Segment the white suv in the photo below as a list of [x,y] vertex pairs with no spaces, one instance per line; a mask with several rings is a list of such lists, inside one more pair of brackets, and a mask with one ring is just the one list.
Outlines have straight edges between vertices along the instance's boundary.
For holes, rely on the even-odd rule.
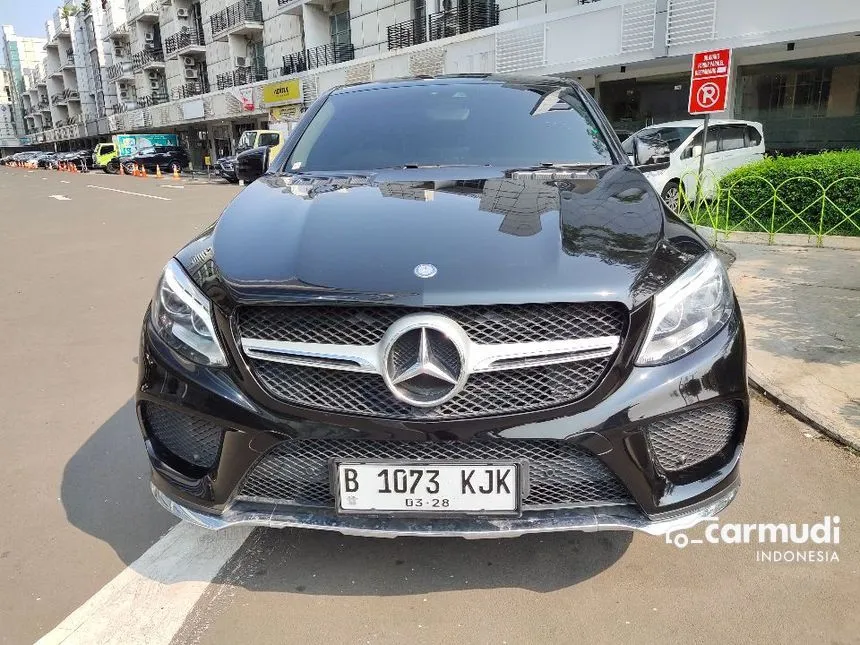
[[[683,180],[687,199],[694,199],[696,192],[696,176],[698,172],[704,124],[703,120],[684,120],[649,126],[628,137],[622,145],[633,163],[642,167],[644,175],[673,210],[677,210],[680,197],[680,185]],[[762,123],[734,120],[711,120],[708,131],[701,191],[702,197],[709,198],[713,196],[716,182],[732,170],[763,158],[765,147]]]

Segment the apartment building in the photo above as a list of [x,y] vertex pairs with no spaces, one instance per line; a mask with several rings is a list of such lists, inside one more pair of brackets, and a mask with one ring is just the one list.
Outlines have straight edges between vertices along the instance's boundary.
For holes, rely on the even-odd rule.
[[[762,120],[769,149],[787,151],[860,146],[860,4],[853,0],[819,0],[815,4],[777,0],[153,0],[112,0],[82,3],[78,15],[50,21],[44,68],[51,120],[32,118],[36,142],[62,146],[87,145],[118,131],[178,132],[197,165],[232,151],[242,131],[256,126],[290,130],[316,96],[339,84],[412,75],[454,73],[552,74],[576,78],[595,96],[619,132],[632,131],[649,123],[685,117],[691,55],[697,50],[732,47],[732,93],[725,116]],[[30,91],[30,110],[45,97]],[[65,101],[52,102],[55,95],[68,92]],[[97,60],[103,74],[94,73]]]
[[14,119],[13,111],[12,88],[11,74],[7,68],[3,67],[0,70],[0,150],[17,147],[19,144]]
[[41,38],[22,37],[16,34],[13,25],[2,25],[2,43],[7,73],[9,77],[10,96],[12,103],[12,116],[17,136],[28,133],[32,123],[28,124],[25,119],[25,112],[24,99],[29,89],[29,79],[31,71],[39,65],[44,55],[43,50],[45,40]]

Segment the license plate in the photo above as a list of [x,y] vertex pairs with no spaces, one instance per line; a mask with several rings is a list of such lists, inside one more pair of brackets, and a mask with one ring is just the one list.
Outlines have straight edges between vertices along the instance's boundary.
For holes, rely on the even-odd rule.
[[338,462],[336,470],[337,509],[343,513],[386,513],[439,514],[462,513],[511,514],[519,511],[519,468],[517,463],[385,462]]

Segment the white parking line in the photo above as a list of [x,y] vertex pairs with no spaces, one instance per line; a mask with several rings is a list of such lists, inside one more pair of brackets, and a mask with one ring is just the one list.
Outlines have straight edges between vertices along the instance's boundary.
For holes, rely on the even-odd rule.
[[71,199],[66,196],[57,194],[53,195],[48,196],[55,199],[59,201],[70,201]]
[[141,193],[101,186],[93,185],[87,185],[88,188],[98,189],[103,190],[136,196],[150,198],[158,200],[167,201],[171,201],[171,199],[164,197]]
[[246,527],[236,527],[216,532],[183,522],[174,527],[139,558],[55,628],[38,641],[37,645],[113,644],[120,645],[167,645],[178,631],[210,582],[243,543],[253,529]]

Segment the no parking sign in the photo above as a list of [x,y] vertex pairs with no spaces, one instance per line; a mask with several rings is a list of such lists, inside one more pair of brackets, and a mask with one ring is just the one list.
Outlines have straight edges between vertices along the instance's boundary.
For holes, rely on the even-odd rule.
[[724,111],[726,107],[731,65],[731,49],[722,49],[696,53],[693,57],[689,103],[689,114],[707,114]]

